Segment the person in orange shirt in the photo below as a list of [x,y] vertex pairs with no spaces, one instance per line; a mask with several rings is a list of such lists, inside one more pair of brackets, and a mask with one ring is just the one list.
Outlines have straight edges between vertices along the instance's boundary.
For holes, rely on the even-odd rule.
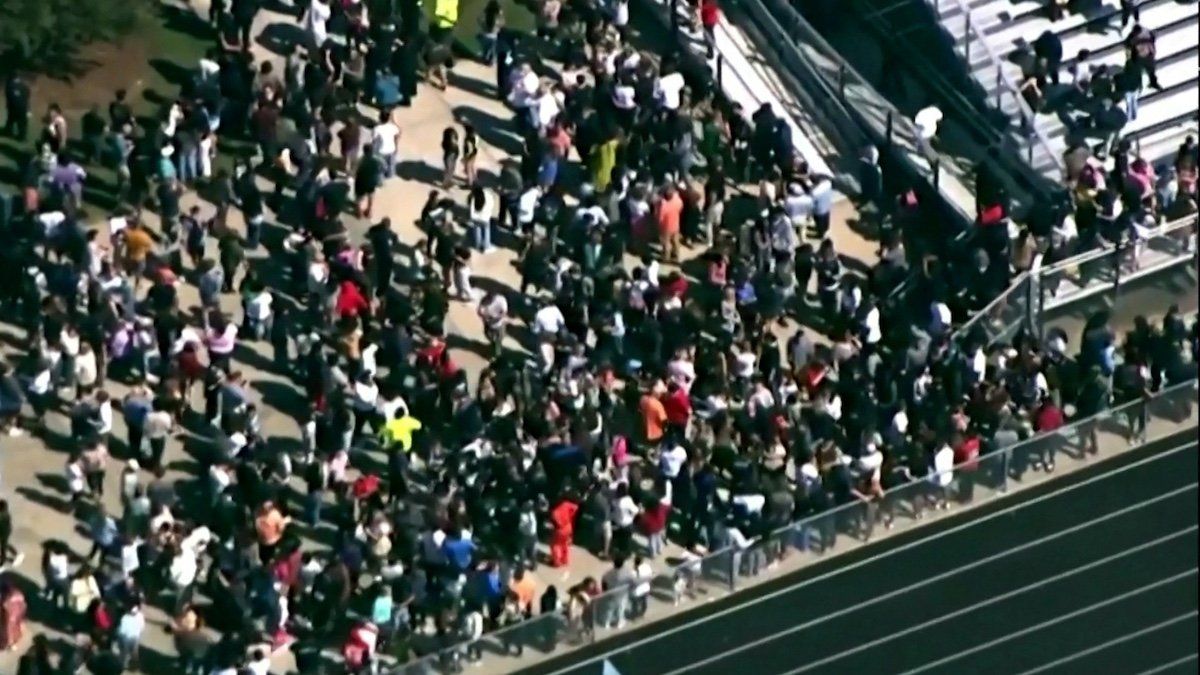
[[523,568],[515,571],[512,579],[509,585],[509,589],[516,597],[518,606],[522,614],[527,617],[532,615],[533,607],[537,589],[535,582],[529,574]]
[[556,567],[566,567],[569,563],[569,554],[573,539],[574,519],[579,509],[579,505],[567,497],[563,497],[559,503],[551,510],[550,515],[554,530],[551,536],[550,548],[551,566]]
[[126,257],[126,264],[127,270],[133,277],[136,290],[144,273],[148,256],[154,245],[154,240],[150,234],[140,222],[132,221],[126,229],[124,235],[124,246]]
[[640,400],[639,407],[643,423],[643,440],[649,445],[655,445],[661,441],[668,418],[664,403],[652,392],[647,392]]
[[679,261],[680,240],[681,216],[683,208],[683,200],[674,185],[668,185],[665,189],[656,206],[655,214],[658,230],[660,245],[665,260]]

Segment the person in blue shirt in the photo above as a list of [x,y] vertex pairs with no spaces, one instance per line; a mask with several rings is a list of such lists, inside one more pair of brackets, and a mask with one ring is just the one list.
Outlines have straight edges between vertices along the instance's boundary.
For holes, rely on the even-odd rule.
[[449,532],[442,546],[443,552],[453,570],[459,573],[463,573],[471,567],[476,546],[470,539],[464,537],[461,531],[456,529]]

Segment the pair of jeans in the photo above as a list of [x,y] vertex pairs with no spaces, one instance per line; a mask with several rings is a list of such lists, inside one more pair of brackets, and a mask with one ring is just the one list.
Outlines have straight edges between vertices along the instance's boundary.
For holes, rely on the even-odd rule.
[[648,552],[651,559],[657,558],[662,552],[664,548],[664,541],[665,537],[663,532],[662,532],[648,534]]
[[261,238],[262,225],[265,218],[261,213],[247,218],[247,227],[246,248],[250,250],[254,250],[258,248]]
[[199,177],[200,173],[200,152],[198,147],[182,148],[177,156],[176,167],[179,181],[183,183],[191,183]]
[[397,157],[396,153],[385,154],[381,153],[379,156],[383,167],[381,179],[385,179],[395,177],[396,173]]
[[1133,121],[1137,119],[1139,109],[1141,92],[1140,89],[1125,92],[1124,97],[1126,111],[1129,121]]
[[486,251],[492,247],[491,221],[486,221],[472,221],[471,226],[471,233],[472,241],[476,248],[481,251]]

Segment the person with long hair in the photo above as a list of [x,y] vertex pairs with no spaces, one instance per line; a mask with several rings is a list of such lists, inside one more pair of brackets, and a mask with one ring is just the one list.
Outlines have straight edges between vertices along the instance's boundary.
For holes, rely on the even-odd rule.
[[466,181],[467,188],[475,187],[477,174],[476,164],[479,148],[478,138],[473,126],[467,124],[463,124],[462,155],[462,163]]
[[460,155],[459,139],[457,131],[453,126],[446,128],[443,132],[441,145],[443,154],[443,165],[444,171],[442,184],[444,188],[448,188],[453,184],[455,171]]

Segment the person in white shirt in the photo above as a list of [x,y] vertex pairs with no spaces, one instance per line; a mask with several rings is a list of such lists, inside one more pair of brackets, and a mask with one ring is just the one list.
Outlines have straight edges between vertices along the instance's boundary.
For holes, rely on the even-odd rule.
[[948,498],[948,492],[954,480],[954,451],[948,443],[943,443],[934,454],[929,479],[931,485],[933,489],[929,497],[929,505],[934,508],[941,509],[947,509],[949,505]]
[[269,335],[272,328],[273,314],[272,310],[273,300],[273,294],[264,286],[258,284],[249,293],[244,300],[243,306],[245,323],[252,339],[260,340]]
[[328,39],[328,33],[326,23],[332,16],[332,10],[327,0],[313,0],[307,5],[308,9],[304,14],[302,23],[308,33],[312,46],[319,48],[323,47]]
[[933,152],[933,142],[938,132],[938,127],[943,118],[942,110],[932,105],[918,111],[914,117],[914,121],[918,134],[917,140],[919,149],[926,153]]
[[532,230],[538,204],[542,194],[541,190],[536,184],[530,186],[523,192],[519,196],[517,202],[517,221],[523,232],[529,234]]
[[493,357],[499,356],[502,351],[502,346],[505,333],[505,327],[509,312],[508,302],[503,293],[488,293],[481,301],[477,312],[483,324],[484,333],[492,349]]
[[613,539],[612,548],[615,556],[620,552],[628,552],[632,550],[633,525],[641,510],[630,495],[628,485],[620,482],[616,487],[611,515],[613,526]]
[[659,105],[668,110],[676,110],[680,105],[685,84],[682,74],[677,71],[661,76],[655,83],[655,98]]
[[376,155],[384,165],[384,178],[390,178],[395,176],[398,154],[398,148],[401,135],[401,131],[397,124],[392,120],[392,115],[387,111],[381,111],[379,117],[379,124],[374,127],[372,142]]
[[354,421],[352,439],[356,441],[360,440],[367,424],[370,423],[373,430],[380,426],[375,416],[379,397],[379,389],[370,374],[363,372],[351,386],[351,404],[353,409]]
[[468,203],[470,230],[472,242],[479,251],[486,253],[493,250],[491,235],[491,231],[494,208],[494,197],[490,191],[480,186],[474,186],[468,198]]
[[539,309],[535,315],[533,324],[537,335],[545,337],[552,338],[558,334],[565,324],[565,318],[559,308],[553,303],[547,302]]
[[663,476],[672,480],[677,477],[688,458],[686,450],[680,444],[671,444],[668,448],[663,451],[660,457],[660,468]]

